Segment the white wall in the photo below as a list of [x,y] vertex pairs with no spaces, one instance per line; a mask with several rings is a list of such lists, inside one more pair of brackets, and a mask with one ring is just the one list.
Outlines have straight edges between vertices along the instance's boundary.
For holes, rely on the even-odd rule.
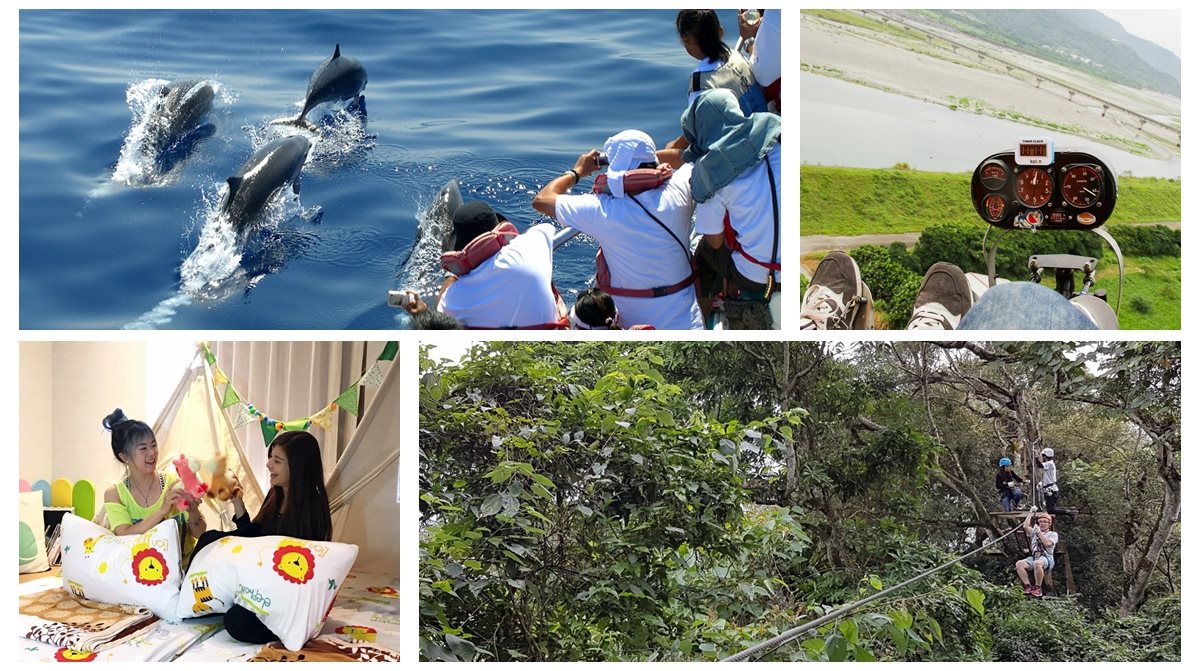
[[53,477],[71,481],[86,478],[98,484],[103,480],[116,480],[124,471],[111,452],[110,434],[102,428],[102,419],[117,407],[122,408],[128,417],[152,423],[154,418],[146,416],[146,381],[147,367],[146,344],[142,342],[54,342],[53,347],[52,374]]
[[53,426],[51,409],[53,381],[52,370],[53,342],[21,342],[19,348],[18,416],[19,436],[19,477],[32,483],[42,479],[50,481],[52,474],[52,444]]

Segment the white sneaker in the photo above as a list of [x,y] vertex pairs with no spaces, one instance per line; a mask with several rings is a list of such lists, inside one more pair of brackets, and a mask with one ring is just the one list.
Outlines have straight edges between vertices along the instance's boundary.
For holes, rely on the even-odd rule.
[[973,301],[969,282],[964,272],[957,266],[944,262],[936,262],[926,273],[915,301],[912,316],[907,326],[907,330],[955,330],[964,314],[972,307]]
[[865,328],[870,321],[868,315],[871,308],[867,290],[861,280],[860,271],[855,261],[843,252],[836,251],[828,253],[818,266],[804,297],[800,315],[800,330],[842,330],[854,328]]

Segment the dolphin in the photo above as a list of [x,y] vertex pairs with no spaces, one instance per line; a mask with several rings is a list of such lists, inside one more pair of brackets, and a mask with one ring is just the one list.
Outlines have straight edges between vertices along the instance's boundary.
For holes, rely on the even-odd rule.
[[315,107],[325,102],[352,100],[360,110],[364,110],[364,97],[362,92],[367,84],[367,73],[359,61],[354,58],[341,55],[340,46],[337,42],[333,55],[321,63],[311,76],[302,111],[295,119],[281,122],[310,128],[314,125],[306,119],[306,115]]
[[442,275],[440,268],[440,258],[452,229],[452,218],[455,212],[462,204],[458,181],[451,178],[438,192],[434,199],[421,215],[414,241],[402,266],[398,285],[424,294],[435,290]]
[[232,223],[238,235],[242,235],[254,222],[275,192],[289,184],[296,195],[300,192],[300,174],[311,146],[310,140],[301,135],[294,135],[271,142],[254,153],[235,174],[227,179],[228,191],[219,211]]
[[147,124],[147,128],[153,150],[159,152],[169,149],[198,127],[200,122],[212,109],[215,92],[210,82],[205,80],[186,79],[171,81],[162,88],[158,104],[154,107]]

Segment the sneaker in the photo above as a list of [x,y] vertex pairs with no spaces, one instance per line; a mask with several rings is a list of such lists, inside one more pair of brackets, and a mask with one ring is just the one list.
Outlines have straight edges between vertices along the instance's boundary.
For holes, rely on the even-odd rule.
[[924,278],[914,304],[912,316],[907,326],[907,330],[955,330],[961,319],[972,307],[973,301],[969,283],[964,272],[957,266],[944,262],[937,262],[930,267]]
[[1037,585],[1032,585],[1030,591],[1030,595],[1037,597],[1042,597],[1042,588]]
[[1033,595],[1033,586],[1025,583],[1022,587],[1025,594],[1029,596]]
[[805,294],[800,315],[800,330],[840,330],[853,328],[860,323],[864,329],[869,320],[866,315],[871,311],[871,303],[867,298],[867,290],[861,280],[860,271],[855,261],[844,252],[834,251],[827,254],[818,266]]

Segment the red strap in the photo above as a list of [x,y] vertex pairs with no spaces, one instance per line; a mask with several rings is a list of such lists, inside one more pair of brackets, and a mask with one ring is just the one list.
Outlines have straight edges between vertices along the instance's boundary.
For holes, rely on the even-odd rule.
[[611,275],[604,257],[602,248],[598,248],[596,259],[596,279],[598,287],[610,295],[617,296],[648,298],[667,296],[678,292],[694,283],[696,279],[695,268],[689,276],[677,283],[666,287],[659,287],[647,289],[634,289],[614,287],[611,284]]
[[774,102],[775,106],[776,112],[780,112],[781,96],[781,76],[769,85],[763,88],[764,96],[768,102]]
[[726,212],[723,223],[725,245],[732,251],[739,253],[748,261],[769,270],[776,271],[781,271],[781,263],[772,263],[756,259],[745,251],[737,240],[735,231],[732,227],[728,212]]

